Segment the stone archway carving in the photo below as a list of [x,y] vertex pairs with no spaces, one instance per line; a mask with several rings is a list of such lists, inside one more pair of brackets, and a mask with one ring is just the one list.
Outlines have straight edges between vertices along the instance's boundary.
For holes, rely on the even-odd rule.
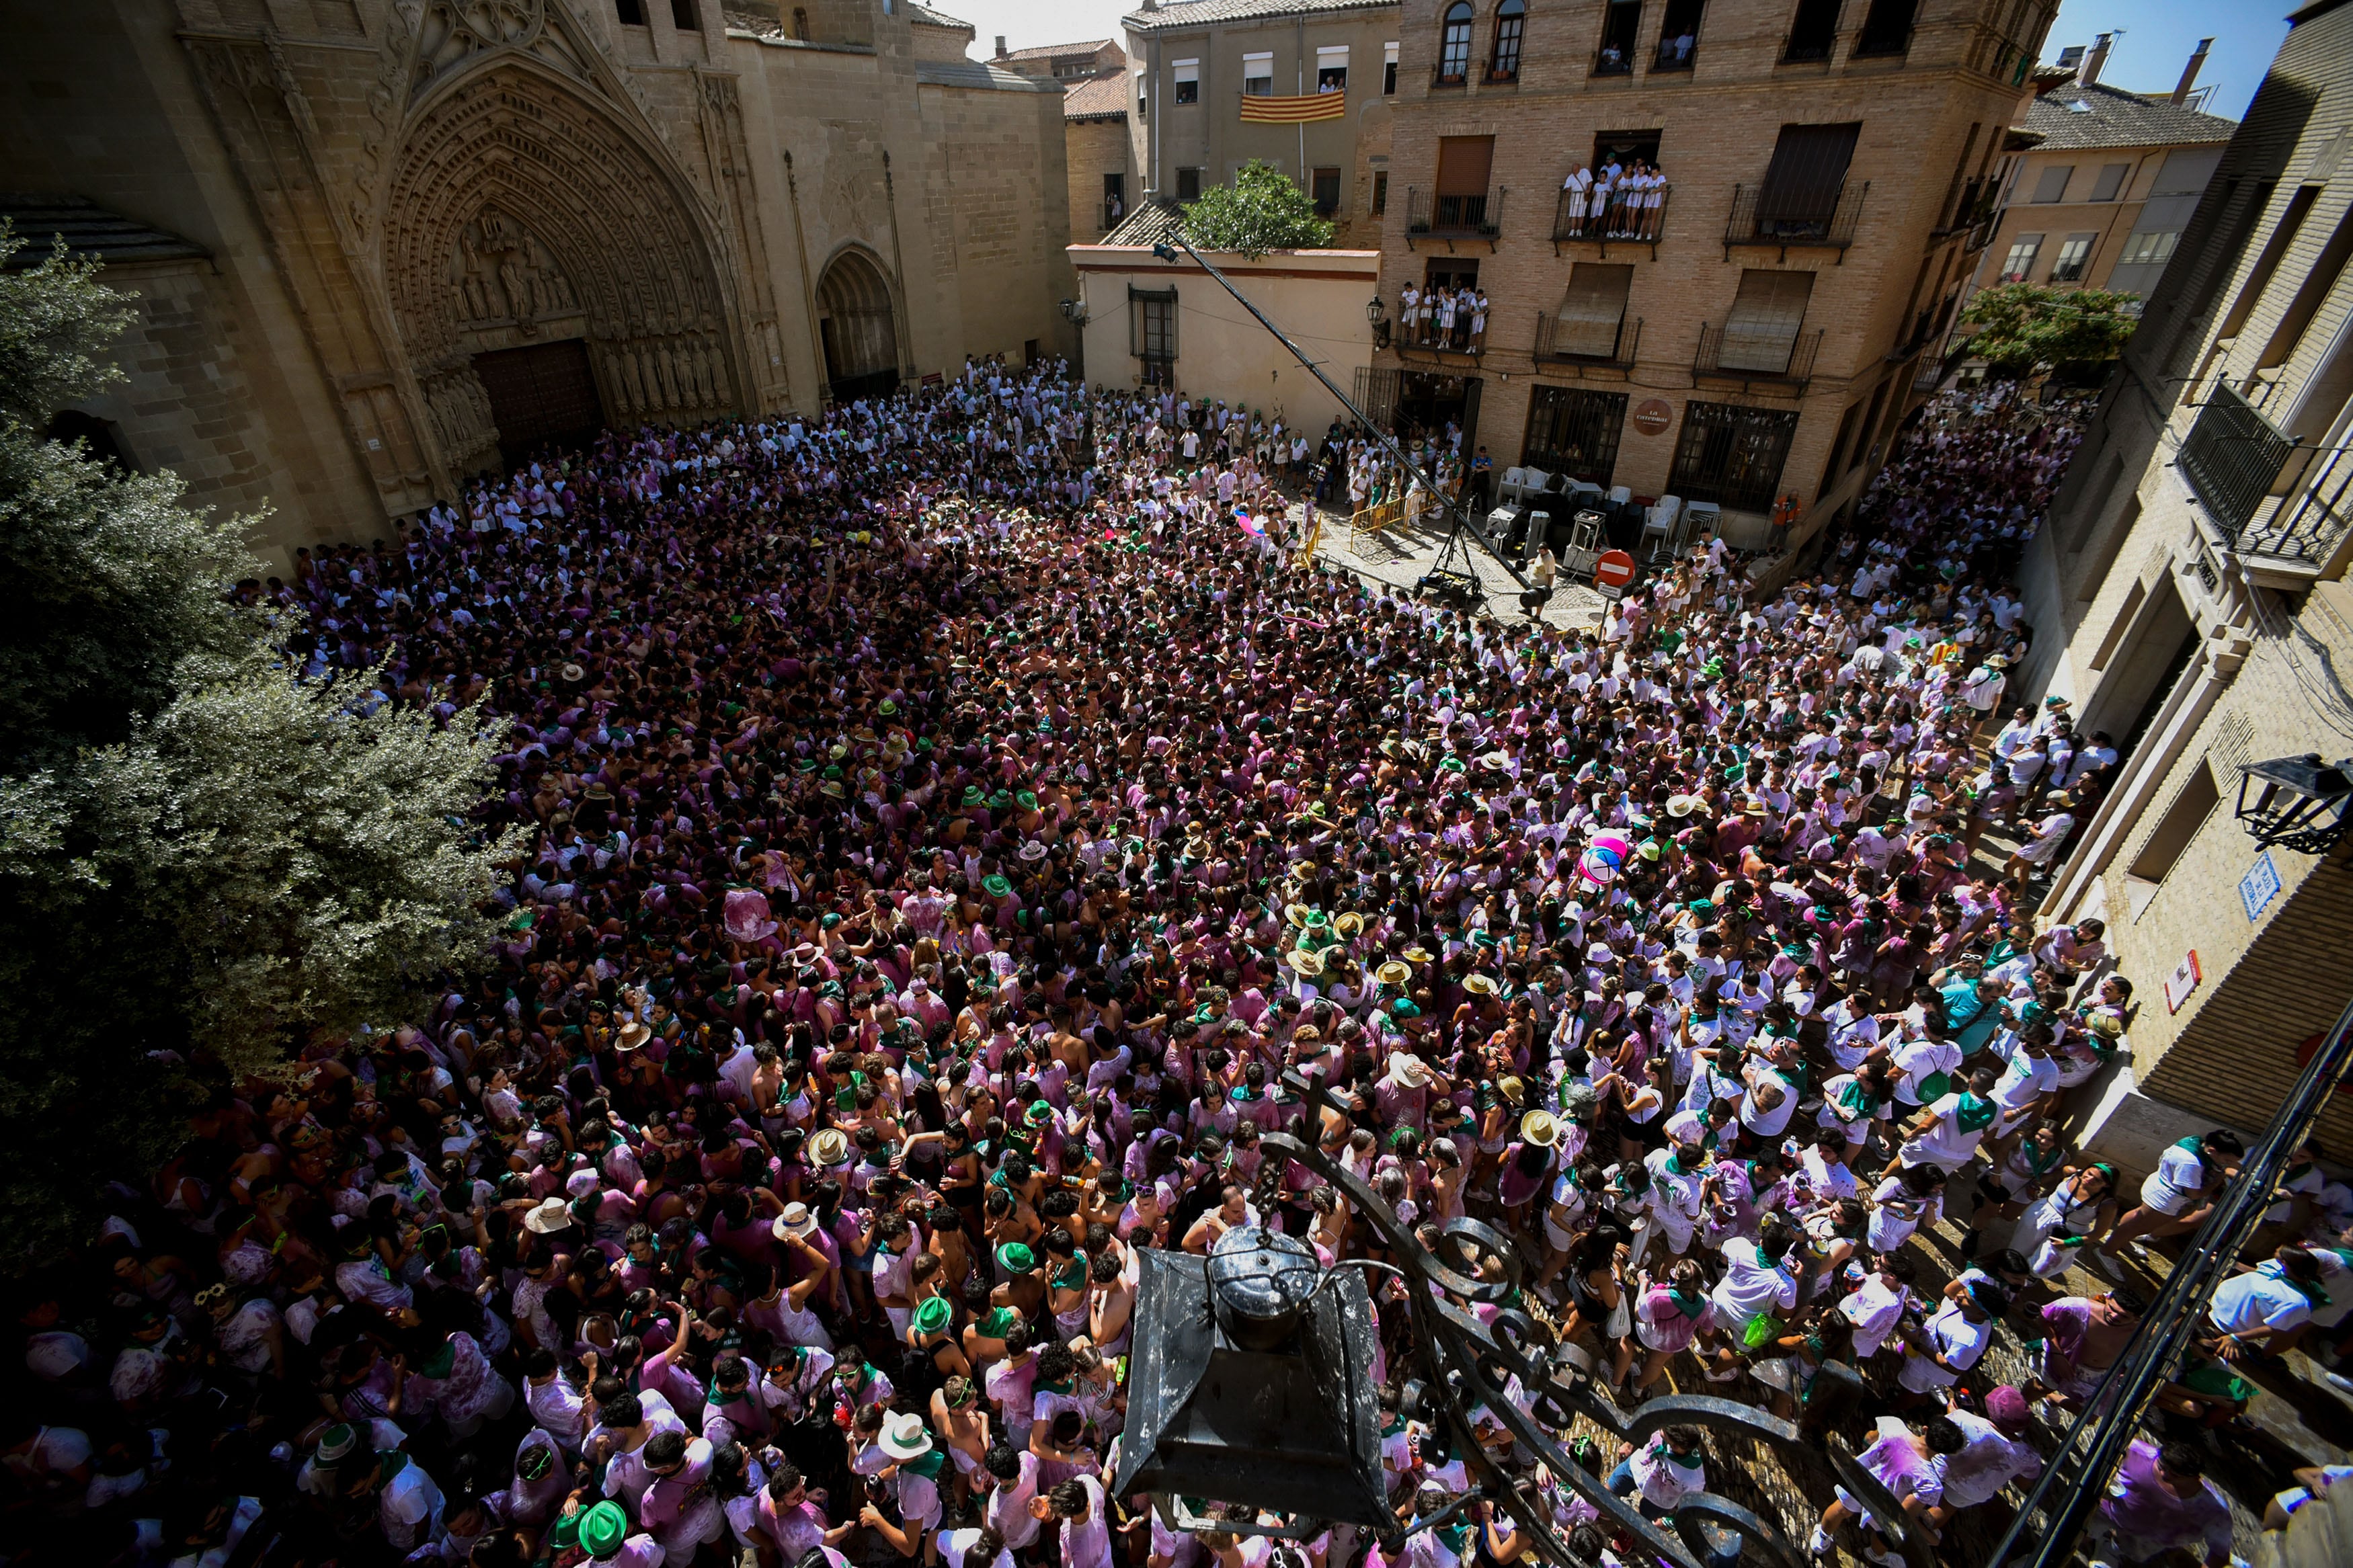
[[421,105],[404,137],[388,187],[382,253],[385,289],[442,452],[455,473],[496,462],[498,436],[472,356],[549,338],[585,337],[605,407],[619,419],[691,422],[742,406],[744,355],[730,329],[729,294],[714,259],[720,253],[695,197],[659,149],[561,75],[529,57],[510,53],[463,74]]
[[899,368],[897,316],[892,284],[879,262],[860,247],[848,246],[827,264],[818,282],[818,303],[827,376],[837,398],[863,396],[895,385]]

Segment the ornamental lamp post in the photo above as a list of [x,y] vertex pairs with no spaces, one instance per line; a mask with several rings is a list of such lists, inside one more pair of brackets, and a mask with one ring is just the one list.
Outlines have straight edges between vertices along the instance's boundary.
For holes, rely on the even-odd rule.
[[2316,752],[2243,764],[2235,816],[2261,847],[2283,847],[2303,853],[2323,856],[2343,840],[2348,828],[2348,808],[2353,805],[2353,758],[2328,764]]

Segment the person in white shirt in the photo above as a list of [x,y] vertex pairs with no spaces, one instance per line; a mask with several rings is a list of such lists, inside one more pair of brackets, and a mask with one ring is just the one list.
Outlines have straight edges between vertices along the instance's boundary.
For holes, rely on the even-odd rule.
[[2126,1212],[2108,1235],[2084,1247],[2084,1261],[2120,1281],[2123,1270],[2109,1254],[2119,1245],[2129,1245],[2136,1258],[2147,1263],[2150,1258],[2142,1237],[2164,1237],[2193,1230],[2211,1211],[2211,1199],[2237,1171],[2244,1142],[2227,1129],[2217,1129],[2206,1135],[2183,1138],[2160,1152],[2158,1166],[2143,1182],[2140,1204]]
[[2251,1350],[2275,1356],[2293,1345],[2311,1319],[2315,1297],[2326,1298],[2320,1287],[2321,1267],[2310,1252],[2299,1246],[2284,1246],[2267,1261],[2217,1286],[2206,1314],[2216,1337],[2204,1348],[2224,1363],[2241,1361]]
[[1980,1361],[1991,1342],[1995,1327],[2010,1304],[2008,1291],[1989,1279],[1973,1281],[1957,1300],[1947,1300],[1935,1316],[1917,1328],[1906,1326],[1903,1331],[1905,1358],[1897,1381],[1906,1395],[1897,1400],[1899,1409],[1917,1405],[1925,1394],[1953,1385]]

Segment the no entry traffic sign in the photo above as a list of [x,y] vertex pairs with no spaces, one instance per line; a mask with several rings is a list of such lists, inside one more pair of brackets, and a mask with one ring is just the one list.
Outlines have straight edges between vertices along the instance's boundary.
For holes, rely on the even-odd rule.
[[1630,584],[1635,575],[1636,563],[1630,554],[1621,550],[1613,549],[1604,552],[1596,559],[1593,568],[1593,582],[1597,587],[1609,592],[1614,596]]

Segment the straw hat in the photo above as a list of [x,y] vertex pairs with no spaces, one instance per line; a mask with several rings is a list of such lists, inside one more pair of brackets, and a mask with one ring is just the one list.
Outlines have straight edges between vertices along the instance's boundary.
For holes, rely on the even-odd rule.
[[1473,973],[1465,977],[1462,984],[1465,990],[1476,995],[1488,996],[1496,994],[1499,990],[1497,983],[1492,976],[1482,973]]
[[1418,944],[1405,950],[1401,955],[1404,960],[1410,963],[1427,963],[1434,962],[1434,956]]
[[827,1128],[815,1134],[808,1142],[808,1152],[812,1163],[820,1168],[832,1169],[847,1164],[849,1159],[849,1139],[837,1128]]
[[893,1458],[904,1461],[917,1459],[932,1451],[934,1445],[922,1416],[911,1414],[886,1415],[879,1440],[880,1446]]
[[1505,1074],[1498,1077],[1495,1086],[1497,1090],[1505,1100],[1515,1107],[1525,1103],[1525,1089],[1524,1081],[1514,1075]]
[[1033,862],[1043,859],[1048,852],[1042,841],[1032,839],[1025,842],[1018,852],[1018,858],[1025,862]]
[[1676,818],[1686,818],[1697,811],[1704,803],[1696,795],[1680,794],[1670,797],[1666,804],[1667,815]]
[[805,1239],[818,1229],[818,1220],[807,1204],[796,1202],[786,1205],[772,1223],[772,1234],[779,1240],[796,1237]]
[[1304,926],[1308,923],[1309,916],[1314,912],[1306,904],[1294,902],[1288,905],[1284,911],[1287,923],[1293,926]]
[[1284,956],[1292,968],[1303,977],[1311,979],[1320,978],[1324,971],[1324,960],[1320,952],[1305,950],[1294,950]]
[[1556,1118],[1548,1110],[1535,1110],[1527,1112],[1521,1120],[1520,1133],[1523,1142],[1532,1147],[1553,1148],[1558,1141],[1559,1128]]
[[1397,1088],[1408,1089],[1428,1089],[1432,1081],[1432,1074],[1428,1065],[1417,1057],[1406,1052],[1392,1052],[1388,1060],[1386,1080]]
[[523,1222],[526,1229],[533,1234],[545,1235],[568,1228],[573,1225],[569,1206],[562,1199],[551,1196],[544,1199],[525,1214]]
[[651,1038],[651,1030],[641,1022],[633,1020],[622,1027],[616,1041],[616,1049],[624,1052],[632,1052],[642,1048]]
[[1353,910],[1341,913],[1333,923],[1335,931],[1344,937],[1354,937],[1362,931],[1364,925],[1363,916]]
[[1398,960],[1391,960],[1381,963],[1376,971],[1376,978],[1382,984],[1392,986],[1400,986],[1409,983],[1412,976],[1411,965]]

